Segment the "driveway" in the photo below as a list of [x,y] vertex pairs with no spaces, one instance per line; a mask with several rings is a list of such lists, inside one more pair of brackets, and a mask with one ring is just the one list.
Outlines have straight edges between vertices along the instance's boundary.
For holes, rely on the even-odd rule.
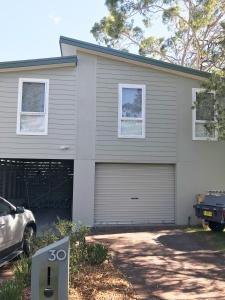
[[92,238],[98,241],[102,241],[108,244],[112,253],[114,262],[117,266],[127,277],[134,287],[137,295],[137,299],[146,299],[150,300],[159,299],[173,300],[208,299],[225,299],[225,257],[217,252],[206,248],[206,245],[200,243],[194,233],[186,233],[181,229],[161,228],[157,228],[146,231],[104,234],[95,234]]

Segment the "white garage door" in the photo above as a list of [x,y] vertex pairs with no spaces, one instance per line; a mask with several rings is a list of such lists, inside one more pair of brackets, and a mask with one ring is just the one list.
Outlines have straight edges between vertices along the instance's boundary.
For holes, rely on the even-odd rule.
[[96,180],[95,203],[95,225],[114,224],[157,224],[174,223],[175,184],[174,173],[174,165],[121,164],[96,164]]

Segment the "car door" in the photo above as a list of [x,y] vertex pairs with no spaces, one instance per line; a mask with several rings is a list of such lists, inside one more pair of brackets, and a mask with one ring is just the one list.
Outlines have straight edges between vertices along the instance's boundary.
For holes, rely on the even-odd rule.
[[4,201],[1,198],[0,201],[0,252],[8,247],[9,240],[9,236],[6,229],[8,227],[7,222],[8,217],[7,217],[10,213],[11,209],[9,205]]
[[13,211],[13,207],[8,203],[2,199],[0,197],[0,250],[2,250],[16,246],[21,240],[21,226],[19,220],[19,215],[14,212]]

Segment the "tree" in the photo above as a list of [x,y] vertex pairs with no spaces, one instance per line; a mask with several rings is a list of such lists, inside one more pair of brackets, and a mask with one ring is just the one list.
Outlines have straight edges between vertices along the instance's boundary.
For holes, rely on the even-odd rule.
[[[172,63],[207,71],[224,68],[225,64],[225,52],[224,47],[219,47],[225,38],[225,0],[106,0],[105,3],[110,13],[94,25],[91,31],[97,41],[102,44],[127,51],[131,46],[136,47],[139,54],[163,60]],[[161,18],[163,24],[167,26],[168,34],[171,34],[168,38],[156,36],[148,36],[148,30],[156,18]],[[141,26],[136,25],[141,22]]]

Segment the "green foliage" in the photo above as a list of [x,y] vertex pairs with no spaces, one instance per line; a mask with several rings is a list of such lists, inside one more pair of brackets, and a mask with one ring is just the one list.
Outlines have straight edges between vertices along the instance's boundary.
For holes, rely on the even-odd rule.
[[[141,55],[146,55],[174,63],[203,70],[222,69],[225,65],[225,53],[224,49],[225,39],[225,1],[211,0],[112,0],[106,0],[105,3],[109,11],[108,15],[103,18],[93,26],[91,32],[97,41],[108,46],[123,49],[129,49],[132,45]],[[157,19],[161,19],[162,24],[168,32],[167,38],[158,36],[149,36],[149,28]]]
[[46,246],[52,243],[53,243],[59,239],[59,237],[55,234],[54,229],[48,229],[45,231],[44,231],[42,235],[34,238],[32,244],[32,252],[33,254],[38,250],[41,248]]
[[21,259],[17,261],[14,265],[14,274],[16,282],[18,282],[21,286],[28,287],[30,286],[31,282],[31,258],[23,257]]
[[22,294],[23,292],[24,286],[20,284],[20,283],[15,280],[9,280],[11,281],[6,281],[1,284],[0,287],[0,299],[3,300],[22,300]]
[[[44,231],[42,235],[34,238],[32,245],[32,254],[34,254],[37,250],[54,242],[66,236],[70,236],[70,283],[77,276],[79,271],[79,267],[83,264],[87,262],[91,264],[101,264],[108,256],[108,251],[106,247],[100,244],[94,244],[90,245],[86,243],[86,236],[90,230],[85,226],[65,220],[58,219],[53,228],[48,230]],[[31,282],[31,258],[23,257],[14,264],[14,270],[15,280],[6,282],[1,286],[0,291],[0,300],[22,300],[22,295],[23,289],[30,286]]]
[[94,244],[88,244],[87,247],[87,261],[91,264],[93,265],[98,264],[102,264],[107,258],[108,260],[108,249],[105,245],[98,243]]

